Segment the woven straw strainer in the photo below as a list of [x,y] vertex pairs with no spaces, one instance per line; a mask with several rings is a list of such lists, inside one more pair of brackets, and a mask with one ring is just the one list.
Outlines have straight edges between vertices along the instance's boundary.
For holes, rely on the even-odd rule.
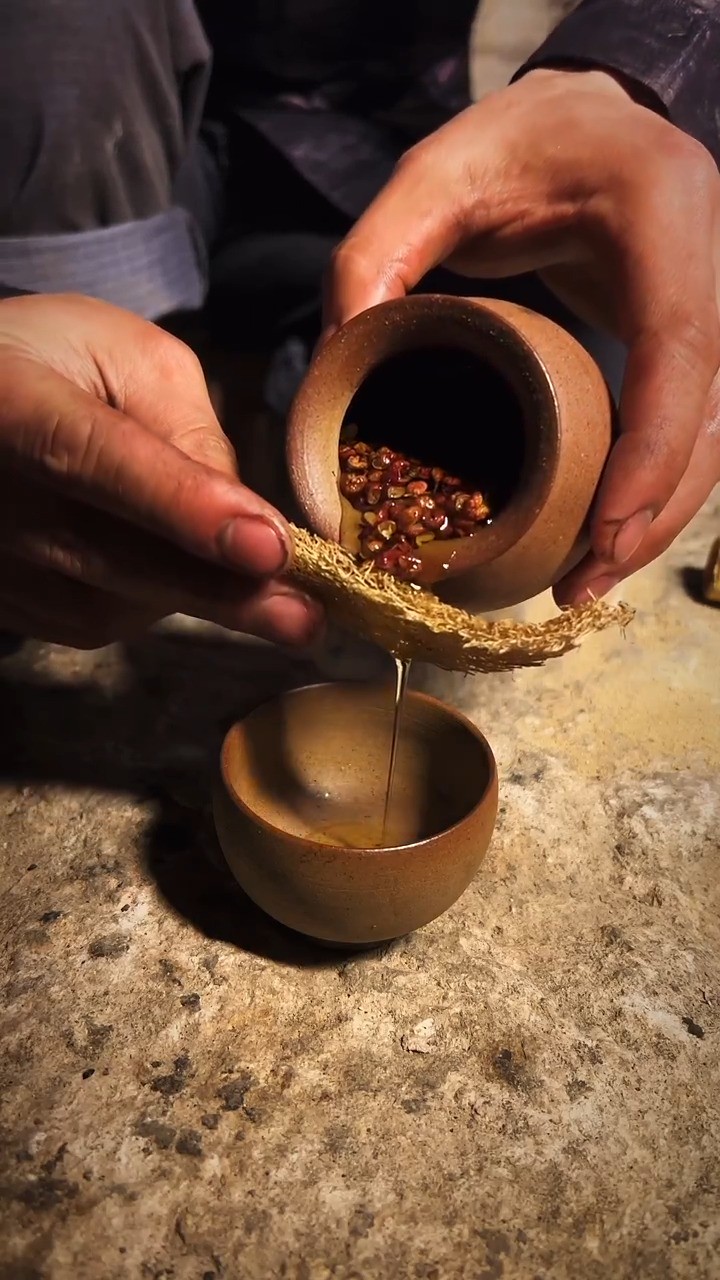
[[420,589],[366,565],[359,565],[351,551],[293,526],[294,553],[290,577],[322,602],[330,618],[344,629],[381,646],[397,658],[427,662],[449,671],[469,673],[490,673],[540,665],[575,648],[585,636],[615,626],[623,628],[632,620],[633,612],[626,604],[611,605],[599,599],[577,608],[563,610],[556,616],[540,623],[524,623],[512,620],[488,621],[442,602],[430,590]]

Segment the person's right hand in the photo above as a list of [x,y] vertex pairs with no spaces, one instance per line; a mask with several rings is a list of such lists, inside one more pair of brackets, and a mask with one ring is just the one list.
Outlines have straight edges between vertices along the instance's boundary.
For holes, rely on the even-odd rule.
[[709,498],[720,477],[720,175],[711,154],[662,116],[634,102],[626,87],[607,71],[537,69],[498,93],[485,97],[413,148],[336,252],[327,292],[326,333],[334,330],[365,309],[409,292],[440,262],[474,278],[500,278],[537,270],[558,297],[589,325],[611,332],[629,351],[619,409],[619,433],[607,463],[590,518],[591,551],[553,590],[558,605],[578,604],[604,594],[665,551]]
[[290,532],[277,512],[239,482],[234,453],[213,412],[200,364],[188,347],[153,324],[101,302],[82,297],[54,295],[0,300],[0,629],[84,649],[130,637],[170,613],[181,612],[282,643],[307,644],[320,622],[319,607],[281,579],[290,555]]

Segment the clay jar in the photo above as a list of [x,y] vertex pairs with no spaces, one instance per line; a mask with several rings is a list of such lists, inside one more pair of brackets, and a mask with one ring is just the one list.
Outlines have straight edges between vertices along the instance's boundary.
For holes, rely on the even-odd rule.
[[440,465],[482,488],[488,476],[493,520],[471,536],[424,548],[421,581],[446,599],[474,610],[496,610],[527,600],[557,582],[588,550],[587,519],[612,441],[613,411],[609,390],[593,359],[567,332],[543,316],[508,302],[434,295],[415,295],[374,307],[350,321],[320,349],[295,400],[288,427],[288,464],[296,500],[310,528],[329,540],[342,540],[343,507],[338,488],[338,446],[343,423],[356,422],[360,439],[391,446],[430,465]]

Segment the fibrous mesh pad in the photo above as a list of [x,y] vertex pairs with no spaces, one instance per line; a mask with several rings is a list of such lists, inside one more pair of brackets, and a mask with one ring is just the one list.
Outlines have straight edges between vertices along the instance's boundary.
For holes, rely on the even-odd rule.
[[346,549],[293,526],[294,556],[289,576],[323,602],[329,617],[347,630],[386,649],[396,657],[427,662],[447,670],[469,673],[488,673],[540,665],[575,648],[585,636],[615,626],[624,627],[632,620],[633,612],[627,605],[594,601],[580,607],[561,611],[558,615],[542,623],[524,623],[511,620],[488,621],[441,602],[431,591],[417,589],[367,565],[358,564],[354,556]]

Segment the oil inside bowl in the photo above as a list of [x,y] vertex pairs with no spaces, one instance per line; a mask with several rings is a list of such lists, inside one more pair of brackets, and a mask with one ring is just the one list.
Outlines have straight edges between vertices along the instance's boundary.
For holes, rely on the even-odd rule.
[[382,816],[369,815],[358,818],[354,809],[345,818],[335,812],[327,825],[323,822],[317,829],[308,830],[308,838],[323,844],[342,848],[375,849],[401,847],[429,837],[436,832],[419,830],[411,814],[393,815],[392,822],[384,826]]

